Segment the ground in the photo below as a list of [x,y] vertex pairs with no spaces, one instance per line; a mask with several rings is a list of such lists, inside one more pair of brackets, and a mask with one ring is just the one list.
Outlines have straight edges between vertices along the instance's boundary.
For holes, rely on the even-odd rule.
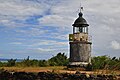
[[[0,67],[2,69],[12,72],[37,72],[35,73],[40,72],[50,72],[63,73],[76,73],[76,71],[74,70],[67,70],[66,67],[60,66],[54,66],[52,67]],[[104,70],[98,70],[94,71],[80,71],[81,73],[94,74],[109,74],[120,75],[120,71]],[[78,70],[77,69],[77,71],[78,71]]]

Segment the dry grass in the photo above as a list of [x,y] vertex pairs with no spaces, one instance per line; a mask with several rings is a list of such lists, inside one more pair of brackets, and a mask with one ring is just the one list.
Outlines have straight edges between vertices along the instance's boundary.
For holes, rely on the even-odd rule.
[[[76,71],[65,70],[63,69],[67,67],[59,66],[54,66],[52,67],[1,67],[2,69],[10,71],[23,72],[23,71],[26,72],[37,72],[35,73],[40,72],[49,72],[62,73],[75,73]],[[94,74],[106,74],[108,71],[108,74],[111,74],[111,71],[108,70],[106,73],[106,70],[97,70],[95,71],[80,71],[81,73]],[[117,75],[120,74],[120,71],[114,71],[116,75],[117,73]]]
[[57,66],[53,67],[0,67],[5,70],[10,71],[23,72],[21,71],[28,72],[44,72],[51,71],[55,70],[53,71],[62,70],[66,67],[60,66]]

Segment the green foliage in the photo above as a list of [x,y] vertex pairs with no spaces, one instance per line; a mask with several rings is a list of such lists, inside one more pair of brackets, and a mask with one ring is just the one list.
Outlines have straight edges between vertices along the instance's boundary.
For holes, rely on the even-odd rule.
[[9,60],[8,61],[7,66],[10,67],[15,66],[16,60],[17,59],[11,59]]
[[36,67],[40,64],[38,64],[38,60],[32,59],[34,60],[29,60],[28,58],[26,59],[22,60],[24,61],[18,62],[17,61],[16,66],[21,67]]
[[112,69],[120,70],[120,59],[116,59],[116,57],[111,58],[107,56],[99,56],[97,57],[93,57],[92,60],[92,68],[93,70],[98,69],[109,69],[114,70]]
[[40,67],[44,67],[48,66],[48,62],[45,60],[39,60],[39,65]]
[[[0,62],[0,67],[9,67],[13,66],[24,67],[38,67],[53,66],[66,66],[68,64],[69,60],[65,54],[66,53],[59,53],[55,56],[54,56],[48,60],[34,60],[36,59],[31,60],[29,59],[29,55],[27,58],[20,62],[16,62],[16,59],[11,59],[7,61],[9,62]],[[91,63],[92,64],[90,64],[85,68],[88,70],[105,69],[114,70],[120,70],[120,58],[116,58],[116,57],[111,58],[107,56],[96,56],[98,57],[93,57]]]
[[0,67],[4,66],[3,65],[3,64],[0,60]]
[[0,62],[0,67],[6,67],[7,65],[7,63],[5,62]]
[[109,63],[109,69],[113,70],[114,69],[120,70],[120,60],[115,57],[114,57],[109,61],[108,65]]
[[48,60],[50,66],[64,66],[68,64],[68,60],[64,52],[62,55],[62,53],[58,53],[57,55]]
[[91,71],[92,69],[92,64],[89,63],[86,67],[86,69],[87,71]]
[[31,60],[31,66],[35,67],[38,66],[39,66],[39,61],[35,59]]
[[33,59],[35,60],[30,60],[28,55],[27,59],[24,59],[24,60],[20,62],[16,62],[16,66],[23,67],[40,67],[53,66],[63,66],[67,65],[69,61],[68,60],[64,52],[62,55],[62,53],[58,53],[57,55],[53,57],[48,60],[37,60]]
[[103,69],[104,67],[107,63],[108,61],[109,63],[110,58],[106,56],[100,56],[96,57],[93,57],[92,60],[92,65],[93,69]]

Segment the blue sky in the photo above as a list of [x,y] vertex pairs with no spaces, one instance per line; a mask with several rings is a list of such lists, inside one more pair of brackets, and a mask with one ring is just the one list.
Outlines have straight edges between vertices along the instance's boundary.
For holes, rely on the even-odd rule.
[[120,57],[120,25],[119,27],[120,19],[120,5],[119,7],[120,1],[118,0],[105,0],[103,1],[95,0],[47,0],[0,0],[0,58],[25,58],[29,55],[31,59],[48,59],[53,56],[60,52],[65,53],[69,56],[69,49],[68,34],[72,33],[72,25],[74,21],[78,16],[78,10],[80,6],[80,2],[84,8],[84,17],[90,25],[89,30],[89,34],[92,35],[92,43],[93,41],[92,48],[92,56],[107,55],[112,57],[113,56]]

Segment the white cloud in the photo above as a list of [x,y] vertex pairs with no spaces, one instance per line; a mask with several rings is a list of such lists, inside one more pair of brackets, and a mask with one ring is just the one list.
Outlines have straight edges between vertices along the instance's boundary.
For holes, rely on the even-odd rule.
[[29,44],[27,45],[33,47],[46,46],[51,46],[55,48],[55,47],[59,47],[63,46],[63,47],[68,45],[68,42],[63,42],[51,40],[41,40],[43,39],[40,40],[36,42],[36,41],[31,44]]
[[[0,24],[6,27],[11,28],[21,27],[24,26],[22,27],[29,26],[25,24],[25,20],[29,19],[30,16],[39,15],[45,15],[46,10],[49,8],[49,5],[45,3],[41,2],[43,3],[38,3],[35,1],[31,1],[23,0],[25,1],[21,0],[11,0],[13,1],[9,0],[0,0]],[[15,22],[19,20],[21,22]]]
[[[67,32],[71,32],[66,30],[68,28],[66,28],[63,30],[58,29],[56,32],[52,33],[49,34],[49,37],[60,40],[65,40],[66,41],[67,40],[68,42],[69,37],[68,39],[69,35],[68,36],[69,33]],[[63,33],[66,32],[68,33]]]
[[[24,36],[28,36],[35,37],[39,36],[48,32],[47,30],[42,30],[39,28],[31,28],[33,27],[29,28],[29,26],[26,30],[22,29],[15,29],[16,32],[21,34]],[[25,35],[23,35],[23,34],[24,34]]]
[[120,48],[120,43],[116,41],[112,41],[111,43],[111,47],[116,50],[119,50]]
[[35,50],[39,51],[44,52],[54,51],[56,49],[44,48],[36,48]]
[[[52,0],[37,0],[41,3],[37,3],[36,0],[10,0],[0,0],[0,25],[3,25],[4,27],[11,28],[15,28],[10,30],[12,31],[10,32],[15,31],[17,35],[18,34],[19,34],[18,38],[24,38],[26,42],[22,42],[25,43],[21,45],[25,45],[28,46],[31,48],[39,48],[39,50],[43,50],[44,48],[40,47],[44,45],[50,47],[47,47],[49,52],[49,49],[60,48],[60,46],[62,50],[62,47],[68,47],[68,34],[71,33],[72,33],[72,26],[71,26],[74,21],[78,16],[78,10],[80,3],[80,1],[78,0]],[[110,42],[111,44],[111,48],[116,49],[120,49],[120,42],[119,44],[120,38],[120,29],[119,25],[120,15],[120,5],[119,7],[120,1],[118,0],[107,0],[100,2],[102,1],[94,0],[83,0],[85,1],[81,1],[84,8],[83,14],[84,12],[84,17],[90,25],[89,31],[92,36],[93,44],[92,43],[94,52],[98,52],[96,54],[104,55],[110,50],[107,50]],[[39,23],[38,25],[30,24],[25,24],[25,21],[29,19],[31,16],[35,16],[37,15],[41,15],[43,16],[38,19]],[[47,29],[44,29],[44,26],[51,26]],[[110,52],[110,56],[111,55],[113,54],[114,50]],[[52,32],[53,28],[56,29],[56,30]],[[50,39],[58,39],[56,40],[48,40]],[[56,41],[58,40],[66,40],[64,41]],[[36,42],[35,38],[39,39]],[[27,39],[29,36],[29,40]],[[16,21],[21,21],[19,22]],[[114,39],[115,41],[112,40]]]
[[5,15],[20,16],[25,16],[39,14],[39,15],[44,13],[44,9],[45,11],[46,9],[48,6],[48,5],[43,3],[39,4],[33,1],[34,2],[29,1],[28,3],[28,1],[16,0],[11,1],[9,0],[1,0],[2,2],[0,4],[0,13],[1,15]]
[[[46,15],[48,16],[44,16],[43,18],[38,19],[38,20],[40,23],[40,25],[48,26],[59,27],[59,28],[64,27],[69,27],[71,25],[70,23],[74,20],[70,17],[66,17],[58,15]],[[68,26],[68,25],[69,25],[69,26]]]

